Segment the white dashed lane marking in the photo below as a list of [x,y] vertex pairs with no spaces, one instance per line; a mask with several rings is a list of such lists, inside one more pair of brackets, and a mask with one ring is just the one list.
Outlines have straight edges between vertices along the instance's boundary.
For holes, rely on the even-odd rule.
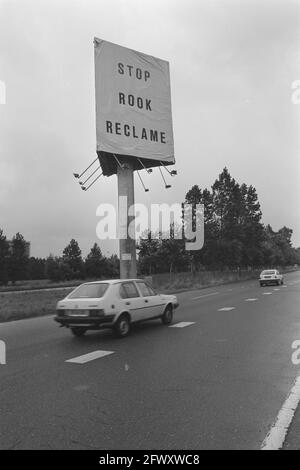
[[114,353],[113,351],[104,351],[98,350],[90,353],[73,358],[65,361],[66,362],[81,364],[83,364],[96,359],[101,358]]
[[213,292],[211,293],[205,294],[192,298],[192,300],[196,300],[201,298],[210,296],[219,294],[219,292]]
[[195,322],[179,322],[179,323],[172,325],[170,325],[170,327],[175,328],[182,328],[195,324]]
[[249,298],[244,300],[247,302],[250,302],[258,300],[257,298]]
[[218,309],[218,311],[229,311],[234,309],[237,307],[225,307]]
[[264,292],[263,295],[272,295],[272,292]]
[[297,408],[300,401],[300,375],[296,380],[292,389],[290,393],[278,414],[277,419],[275,423],[270,430],[263,443],[260,450],[279,450],[283,446],[287,432],[292,421],[295,412]]

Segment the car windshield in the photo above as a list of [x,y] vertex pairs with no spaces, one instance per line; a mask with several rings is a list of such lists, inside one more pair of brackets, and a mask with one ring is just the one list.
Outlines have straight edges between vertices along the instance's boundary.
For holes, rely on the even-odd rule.
[[265,275],[270,275],[275,274],[275,270],[268,270],[270,271],[267,270],[265,271],[263,271],[262,274]]
[[103,297],[109,285],[108,283],[93,283],[89,284],[84,284],[80,286],[67,297],[70,299],[93,298],[99,298]]

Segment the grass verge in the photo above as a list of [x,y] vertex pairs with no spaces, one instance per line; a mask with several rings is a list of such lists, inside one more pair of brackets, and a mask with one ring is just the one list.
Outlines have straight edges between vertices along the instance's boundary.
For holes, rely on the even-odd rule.
[[66,288],[62,290],[29,292],[9,293],[0,293],[0,322],[4,322],[35,317],[40,316],[54,314],[57,301],[61,300],[63,298],[70,292],[71,288]]

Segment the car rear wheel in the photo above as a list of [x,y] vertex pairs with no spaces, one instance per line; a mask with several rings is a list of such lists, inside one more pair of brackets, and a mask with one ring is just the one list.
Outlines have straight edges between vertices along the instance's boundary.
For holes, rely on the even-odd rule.
[[80,327],[73,327],[75,328],[71,328],[71,331],[74,336],[78,337],[83,336],[86,332],[87,331],[86,328]]
[[173,310],[172,306],[168,305],[165,310],[161,318],[162,322],[164,325],[168,325],[172,323],[173,317]]
[[117,337],[122,338],[128,336],[128,333],[129,335],[131,325],[130,324],[130,320],[129,315],[125,314],[121,315],[114,326],[114,332]]

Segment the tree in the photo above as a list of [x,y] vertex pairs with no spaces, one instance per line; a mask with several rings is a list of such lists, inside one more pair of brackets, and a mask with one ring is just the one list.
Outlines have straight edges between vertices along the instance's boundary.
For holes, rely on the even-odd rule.
[[185,240],[182,236],[182,226],[174,226],[174,223],[170,223],[170,230],[167,239],[162,233],[158,234],[152,234],[149,230],[140,240],[138,245],[139,253],[139,262],[138,266],[141,273],[150,275],[157,273],[181,271],[187,270],[191,264],[191,257],[189,252],[185,250]]
[[105,276],[107,271],[107,267],[106,258],[103,257],[101,250],[97,243],[95,243],[91,249],[85,261],[85,267],[86,275],[89,277],[95,278],[99,278]]
[[73,279],[73,273],[69,265],[61,258],[50,255],[47,259],[45,263],[45,277],[51,281],[56,282]]
[[296,250],[292,246],[291,238],[292,236],[293,230],[284,226],[276,232],[272,231],[271,235],[272,235],[271,239],[272,243],[273,252],[276,252],[277,255],[276,260],[276,265],[289,265],[297,263],[297,254]]
[[[196,184],[187,192],[185,202],[194,206],[201,203],[204,207],[204,244],[202,249],[198,251],[192,251],[190,255],[192,266],[199,270],[201,265],[214,265],[217,261],[216,257],[217,249],[218,227],[217,219],[215,215],[213,201],[213,194],[207,189],[201,190]],[[192,230],[196,230],[194,226]]]
[[245,183],[240,185],[230,174],[226,166],[212,186],[211,193],[208,189],[201,190],[196,184],[186,193],[186,202],[192,204],[204,204],[204,246],[199,252],[191,253],[197,269],[202,264],[211,268],[250,266],[258,266],[263,263],[264,251],[263,245],[264,241],[264,229],[261,219],[262,214],[256,191],[252,185],[248,187]]
[[28,265],[28,275],[29,279],[35,280],[44,279],[45,277],[45,259],[30,257]]
[[202,196],[202,191],[199,187],[198,185],[193,185],[191,189],[186,193],[186,203],[193,205],[194,205],[202,203],[203,195]]
[[28,274],[27,271],[29,258],[26,252],[26,242],[23,236],[18,232],[12,239],[11,249],[9,259],[9,276],[10,280],[14,283],[18,280],[25,280]]
[[189,253],[185,249],[185,239],[176,239],[172,236],[168,239],[162,239],[158,252],[158,257],[161,261],[162,272],[166,272],[167,267],[169,273],[186,271],[190,264],[190,260]]
[[291,239],[293,230],[284,226],[275,233],[270,225],[267,225],[264,230],[263,252],[264,258],[264,265],[272,267],[276,267],[288,265],[298,264],[300,260],[299,257],[300,252],[299,249],[295,249],[292,245]]
[[62,256],[63,261],[69,268],[72,274],[71,275],[73,279],[79,279],[83,277],[84,273],[84,266],[82,258],[80,249],[78,243],[75,239],[72,239],[68,245],[67,245],[63,251],[63,258]]
[[2,284],[6,285],[8,281],[9,276],[8,272],[9,250],[9,245],[5,236],[2,229],[0,229],[0,284]]
[[142,274],[146,274],[150,275],[157,272],[158,258],[158,253],[160,241],[152,236],[151,231],[149,231],[142,236],[144,237],[140,239],[137,247],[139,251],[138,260],[138,267]]
[[120,261],[117,255],[115,254],[106,259],[107,269],[107,273],[106,271],[107,278],[119,278],[120,274]]
[[294,263],[298,265],[300,265],[300,247],[296,248],[294,248]]
[[225,230],[231,230],[232,222],[232,218],[234,215],[233,198],[236,194],[237,189],[235,180],[231,176],[228,171],[226,167],[225,167],[219,177],[215,182],[212,187],[213,204],[214,210],[215,218],[218,224],[218,232],[220,240],[225,239],[227,234]]
[[239,222],[241,213],[243,209],[240,187],[232,177],[225,166],[222,172],[212,186],[212,202],[214,213],[214,219],[217,227],[216,234],[217,240],[215,252],[220,266],[229,266],[240,265],[241,259],[241,249],[234,251],[234,246],[239,245],[240,231],[240,227]]
[[47,259],[45,265],[45,277],[50,280],[53,281],[58,281],[63,280],[61,270],[60,272],[59,262],[58,258],[53,257],[55,256],[50,255]]
[[260,266],[263,261],[263,252],[264,230],[263,224],[261,222],[262,214],[256,190],[251,184],[247,189],[247,185],[242,185],[242,191],[245,203],[244,211],[242,219],[242,238],[244,246],[243,255],[243,265]]

